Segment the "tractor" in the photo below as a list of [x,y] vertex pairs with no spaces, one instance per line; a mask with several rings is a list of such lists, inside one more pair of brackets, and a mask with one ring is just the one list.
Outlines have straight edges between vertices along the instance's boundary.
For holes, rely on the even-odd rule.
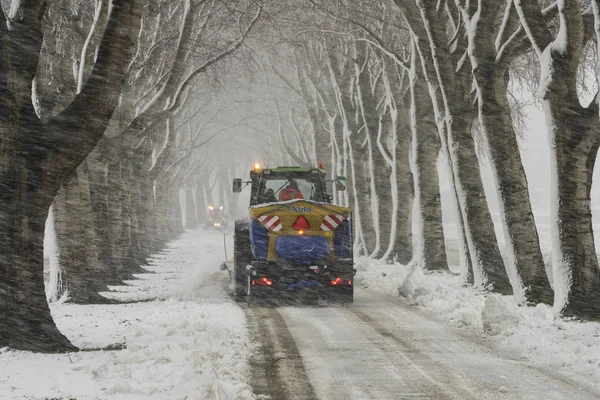
[[208,210],[206,224],[206,228],[211,229],[215,229],[219,230],[223,229],[227,227],[227,217],[223,206],[217,206],[209,205]]
[[323,300],[334,302],[349,303],[353,302],[354,284],[353,243],[350,208],[332,205],[332,196],[327,193],[327,183],[333,183],[336,190],[345,190],[346,177],[338,177],[334,180],[327,180],[324,168],[321,163],[317,168],[292,166],[272,168],[262,168],[257,164],[250,172],[250,180],[245,182],[238,178],[233,180],[233,190],[236,194],[242,191],[244,185],[250,185],[249,217],[235,222],[234,239],[234,257],[232,277],[235,298],[253,303],[269,303],[318,301]]

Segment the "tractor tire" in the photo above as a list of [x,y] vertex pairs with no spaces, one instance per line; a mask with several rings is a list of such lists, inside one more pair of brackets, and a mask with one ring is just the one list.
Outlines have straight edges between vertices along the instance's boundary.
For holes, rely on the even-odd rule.
[[352,304],[354,301],[354,287],[352,286],[350,287],[344,288],[341,293],[339,293],[337,297],[337,301],[342,304]]
[[246,268],[252,261],[253,258],[250,245],[249,230],[249,226],[247,221],[236,221],[234,235],[234,264],[233,275],[234,297],[236,301],[243,301],[246,299],[247,291],[247,286],[248,276]]

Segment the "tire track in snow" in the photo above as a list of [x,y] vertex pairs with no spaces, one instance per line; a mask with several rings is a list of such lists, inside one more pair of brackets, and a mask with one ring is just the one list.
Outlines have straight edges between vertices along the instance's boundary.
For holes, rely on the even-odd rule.
[[471,336],[451,327],[402,303],[369,291],[363,291],[358,295],[367,302],[359,301],[345,311],[363,322],[363,326],[373,328],[383,337],[394,342],[405,349],[404,354],[411,359],[426,379],[431,378],[433,383],[443,383],[449,385],[443,389],[451,398],[466,399],[545,399],[600,399],[600,393],[596,389],[544,367],[505,356],[494,351],[483,339]]
[[451,327],[403,303],[367,290],[358,290],[356,294],[355,303],[349,306],[313,307],[246,308],[250,326],[263,347],[252,361],[254,393],[270,395],[274,399],[419,399],[536,400],[541,398],[554,400],[573,399],[583,400],[600,398],[600,394],[594,389],[546,368],[513,358],[497,351],[485,340]]
[[250,362],[252,373],[251,384],[255,394],[266,396],[275,400],[292,400],[296,399],[308,400],[317,399],[312,386],[305,372],[303,362],[295,343],[282,317],[275,308],[252,308],[244,307],[248,319],[249,327],[254,337],[260,344],[258,351],[251,357]]
[[348,314],[350,319],[354,316],[360,320],[359,329],[365,331],[366,336],[373,338],[373,342],[385,353],[392,364],[402,369],[403,375],[424,393],[428,394],[433,399],[439,400],[452,399],[477,400],[479,397],[469,391],[462,388],[455,387],[456,377],[450,375],[442,368],[420,351],[417,347],[412,345],[411,341],[407,340],[392,332],[366,313],[356,308],[347,308],[343,310]]
[[278,310],[286,322],[304,360],[305,370],[319,398],[325,400],[353,400],[358,399],[397,400],[402,399],[443,400],[449,397],[432,397],[431,390],[423,391],[415,382],[414,376],[406,373],[406,364],[391,362],[394,357],[390,353],[400,353],[404,351],[396,345],[392,348],[380,346],[384,338],[353,315],[345,312],[345,307],[285,307]]

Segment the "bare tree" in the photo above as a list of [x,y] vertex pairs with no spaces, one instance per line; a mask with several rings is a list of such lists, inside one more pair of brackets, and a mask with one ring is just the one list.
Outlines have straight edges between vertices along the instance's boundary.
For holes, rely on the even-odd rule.
[[[553,299],[553,294],[547,277],[529,197],[527,178],[522,164],[508,98],[509,68],[511,62],[529,48],[527,43],[523,44],[524,34],[518,27],[518,15],[510,0],[505,2],[481,3],[477,6],[463,1],[456,2],[467,27],[469,46],[468,52],[477,89],[477,100],[481,125],[489,153],[489,158],[496,182],[507,249],[507,268],[516,273],[513,287],[524,285],[526,289],[525,297],[530,301],[550,304]],[[503,6],[506,12],[502,16]]]
[[0,228],[3,250],[0,259],[0,345],[21,349],[51,352],[73,350],[74,346],[59,332],[52,319],[45,295],[43,275],[43,234],[49,208],[59,188],[92,150],[102,135],[117,103],[127,67],[133,55],[140,24],[140,2],[131,0],[115,0],[91,75],[84,84],[81,91],[65,109],[52,119],[43,122],[37,115],[32,100],[32,82],[36,74],[43,38],[43,19],[49,6],[46,1],[20,1],[13,15],[6,16],[0,9],[0,52],[2,59],[0,66],[1,107],[4,111],[0,125],[0,136],[2,152],[0,171],[1,196],[4,206],[0,214]]
[[[424,74],[430,88],[430,96],[440,114],[438,118],[442,123],[438,126],[443,148],[451,164],[453,183],[463,223],[460,237],[466,241],[461,247],[462,251],[468,250],[467,254],[474,273],[474,280],[477,285],[491,285],[493,289],[502,293],[512,293],[512,288],[499,249],[481,179],[471,128],[477,114],[473,106],[469,90],[472,79],[471,72],[466,69],[461,61],[467,49],[466,37],[463,26],[455,20],[456,16],[446,10],[437,11],[436,2],[427,0],[411,1],[396,0],[395,4],[399,7],[416,39],[416,48],[422,61]],[[446,29],[447,23],[451,28],[448,35]],[[434,88],[439,88],[439,95]]]
[[551,143],[551,203],[555,305],[567,313],[596,317],[600,316],[600,305],[598,298],[600,291],[600,275],[592,228],[591,199],[590,194],[595,162],[600,142],[600,129],[597,98],[586,107],[581,105],[577,90],[577,76],[584,46],[591,37],[591,29],[586,29],[580,1],[565,0],[557,5],[558,19],[558,34],[553,34],[546,23],[544,12],[537,1],[515,0],[514,4],[522,25],[538,57],[542,72],[540,82],[548,133]]

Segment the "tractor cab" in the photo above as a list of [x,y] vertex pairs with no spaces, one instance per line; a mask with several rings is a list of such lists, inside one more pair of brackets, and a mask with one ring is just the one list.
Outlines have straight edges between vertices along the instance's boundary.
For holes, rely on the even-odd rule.
[[272,168],[262,168],[257,164],[250,172],[250,181],[242,182],[242,179],[235,179],[233,183],[233,192],[241,192],[243,183],[250,184],[251,186],[250,206],[272,203],[283,202],[300,199],[312,201],[320,203],[331,203],[332,198],[327,192],[327,182],[334,182],[337,190],[345,190],[345,177],[339,177],[334,181],[328,181],[322,164],[317,168],[308,168],[296,166]]

